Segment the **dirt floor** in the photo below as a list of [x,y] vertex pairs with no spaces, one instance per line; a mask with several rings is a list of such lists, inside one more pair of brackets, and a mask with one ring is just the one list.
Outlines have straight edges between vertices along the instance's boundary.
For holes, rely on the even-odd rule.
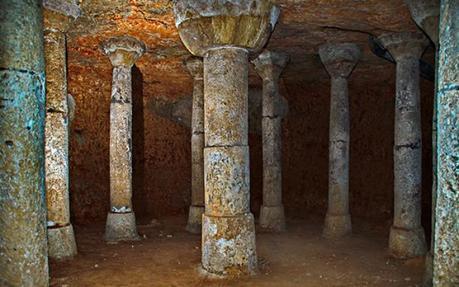
[[288,221],[288,232],[280,234],[273,234],[262,232],[257,232],[257,242],[259,261],[259,274],[253,277],[228,280],[205,278],[200,271],[200,236],[187,233],[184,229],[185,218],[169,218],[139,226],[139,233],[144,237],[141,241],[129,243],[107,244],[103,241],[103,225],[92,227],[76,227],[76,232],[79,254],[74,260],[66,262],[51,262],[51,286],[73,287],[78,286],[198,286],[359,286],[420,286],[422,276],[423,262],[422,258],[405,261],[395,260],[387,256],[387,228],[376,227],[363,223],[354,223],[354,236],[335,242],[327,241],[320,237],[322,222],[318,219],[303,221]]

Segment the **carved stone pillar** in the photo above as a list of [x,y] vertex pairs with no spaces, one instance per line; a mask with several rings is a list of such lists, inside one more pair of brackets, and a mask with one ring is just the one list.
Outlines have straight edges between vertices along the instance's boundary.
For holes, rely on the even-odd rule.
[[257,265],[254,220],[249,208],[250,193],[249,188],[248,105],[248,55],[264,46],[277,19],[278,14],[270,1],[254,0],[256,1],[185,0],[175,2],[176,25],[183,43],[192,54],[204,58],[204,113],[205,137],[204,160],[205,186],[205,212],[203,216],[202,239],[202,268],[210,273],[222,275],[232,275],[249,274],[255,272]]
[[77,254],[77,248],[73,228],[70,219],[69,192],[69,112],[67,88],[66,36],[67,31],[70,25],[79,15],[79,8],[75,3],[61,1],[57,7],[53,1],[44,1],[44,36],[46,71],[46,99],[45,150],[46,192],[48,214],[48,243],[49,257],[62,260],[70,258]]
[[45,106],[45,80],[43,42],[43,23],[41,1],[24,1],[2,0],[0,6],[0,143],[0,286],[26,286],[43,287],[48,286],[48,272],[45,194],[44,142]]
[[459,129],[459,29],[458,25],[459,13],[459,2],[455,0],[441,0],[440,19],[437,82],[437,129],[438,133],[437,158],[437,191],[435,228],[434,259],[434,275],[433,286],[446,287],[459,286]]
[[348,83],[347,79],[352,72],[361,55],[361,50],[357,45],[350,43],[342,43],[338,44],[328,44],[322,45],[319,49],[320,57],[331,78],[330,116],[329,133],[329,177],[328,206],[323,233],[326,238],[339,238],[347,235],[352,232],[351,218],[349,211],[349,151],[350,129],[349,103],[348,94]]
[[136,224],[135,215],[132,206],[132,81],[131,69],[137,59],[142,56],[145,50],[144,44],[134,38],[127,36],[122,36],[109,39],[101,45],[105,54],[109,57],[113,67],[113,71],[112,90],[110,112],[110,205],[111,209],[107,217],[105,239],[108,241],[120,241],[135,240],[139,239],[136,228]]
[[202,215],[204,212],[204,131],[204,91],[203,68],[203,62],[201,58],[193,57],[186,61],[186,66],[193,79],[192,119],[191,124],[192,133],[191,140],[192,162],[191,205],[189,211],[188,221],[186,229],[192,233],[201,233],[202,225]]
[[279,78],[288,61],[288,55],[281,53],[277,53],[266,50],[253,61],[257,72],[263,81],[262,118],[263,159],[263,204],[260,211],[260,226],[266,229],[279,232],[285,230],[285,221],[284,208],[282,202],[282,130],[283,103],[279,92]]
[[391,229],[389,243],[390,254],[398,258],[407,258],[426,255],[426,247],[424,230],[421,224],[421,195],[422,157],[421,126],[419,60],[428,43],[427,38],[421,33],[401,33],[381,35],[380,40],[397,62],[396,69],[395,127],[394,151],[394,221]]

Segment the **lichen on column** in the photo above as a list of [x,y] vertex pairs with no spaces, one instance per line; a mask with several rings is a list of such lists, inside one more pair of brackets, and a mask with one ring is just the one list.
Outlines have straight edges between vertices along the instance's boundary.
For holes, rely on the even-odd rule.
[[444,287],[459,286],[459,67],[459,2],[455,0],[442,0],[440,10],[439,45],[437,81],[437,134],[438,138],[437,153],[437,185],[436,216],[434,254],[434,273],[433,286]]
[[66,42],[66,33],[70,25],[79,15],[79,8],[75,3],[62,1],[59,6],[53,5],[57,2],[48,0],[43,2],[44,8],[44,36],[46,72],[46,92],[47,96],[46,107],[45,142],[46,195],[47,199],[48,245],[50,258],[62,260],[73,257],[77,251],[73,227],[70,221],[69,190],[69,115],[67,87]]
[[202,224],[202,215],[204,212],[204,131],[204,92],[203,69],[203,62],[202,58],[196,57],[192,57],[187,60],[185,64],[190,74],[193,78],[193,98],[192,103],[191,136],[192,168],[191,172],[192,176],[191,189],[191,204],[189,210],[188,221],[186,229],[192,233],[201,233]]
[[394,221],[391,229],[389,241],[389,250],[392,256],[399,258],[408,258],[425,255],[426,249],[424,230],[421,224],[421,199],[422,153],[421,130],[420,89],[419,83],[420,79],[419,60],[428,44],[428,40],[421,32],[402,32],[382,35],[379,39],[392,55],[396,62],[396,82],[395,115],[394,158]]
[[325,44],[319,47],[319,54],[322,61],[331,78],[330,114],[329,133],[329,177],[328,200],[328,207],[325,219],[323,234],[326,238],[339,238],[348,235],[352,232],[351,216],[349,210],[349,152],[350,130],[349,97],[348,99],[348,78],[359,60],[361,56],[361,50],[356,44],[348,43],[336,43],[334,44]]
[[110,210],[107,216],[105,235],[106,241],[115,241],[138,240],[139,237],[137,233],[135,215],[132,206],[132,78],[131,69],[137,59],[141,57],[145,50],[144,44],[135,38],[128,36],[120,36],[109,39],[102,43],[101,47],[103,51],[109,58],[113,66],[111,103],[110,110]]
[[254,219],[249,208],[250,193],[249,188],[248,103],[248,58],[250,53],[256,53],[265,45],[277,20],[278,12],[270,1],[253,0],[249,1],[185,0],[174,2],[174,10],[179,34],[183,43],[193,55],[204,57],[204,118],[205,144],[204,153],[205,209],[202,225],[202,266],[205,271],[214,274],[226,276],[236,276],[244,274],[253,274],[257,268]]
[[14,286],[41,287],[48,286],[48,270],[46,224],[44,150],[45,90],[45,82],[41,1],[23,1],[1,0],[0,6],[0,143],[0,286]]
[[253,63],[257,72],[263,81],[262,112],[262,131],[263,153],[263,205],[261,206],[259,222],[261,227],[265,229],[278,232],[286,229],[284,209],[282,202],[282,119],[284,110],[281,96],[279,92],[279,78],[288,61],[288,55],[282,53],[265,50]]

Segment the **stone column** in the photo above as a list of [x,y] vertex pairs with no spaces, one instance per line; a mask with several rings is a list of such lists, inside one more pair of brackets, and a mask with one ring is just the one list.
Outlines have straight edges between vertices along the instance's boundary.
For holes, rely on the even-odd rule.
[[[405,0],[405,2],[409,7],[412,17],[418,26],[425,32],[438,48],[438,32],[439,10],[439,0]],[[423,286],[428,287],[432,286],[433,270],[433,259],[434,241],[435,219],[436,188],[437,184],[436,178],[437,174],[436,170],[437,156],[436,152],[437,148],[436,109],[436,91],[434,97],[434,103],[432,123],[432,200],[432,216],[431,214],[432,222],[432,228],[430,250],[426,253],[425,270],[423,281]]]
[[110,115],[110,210],[107,217],[105,236],[106,241],[119,241],[138,240],[139,237],[137,233],[135,215],[132,206],[132,90],[131,69],[137,59],[142,56],[145,50],[144,44],[134,38],[127,36],[120,36],[108,40],[102,44],[102,50],[109,57],[113,67],[113,73]]
[[192,233],[201,233],[202,225],[202,215],[204,212],[204,156],[203,152],[204,148],[204,92],[203,69],[203,59],[196,57],[191,57],[185,63],[188,70],[193,79],[193,91],[191,128],[192,132],[191,139],[192,163],[191,204],[189,210],[188,222],[186,229]]
[[260,211],[260,227],[277,232],[285,230],[285,221],[284,208],[282,202],[282,127],[283,105],[278,86],[279,78],[288,61],[288,55],[281,53],[277,53],[265,50],[253,63],[263,82],[262,111],[262,129],[263,151],[263,204]]
[[322,61],[331,78],[330,114],[329,133],[329,178],[328,201],[328,207],[324,225],[323,235],[327,238],[339,238],[350,234],[352,231],[351,219],[349,211],[349,151],[350,129],[348,89],[348,78],[361,56],[361,50],[357,45],[350,43],[340,43],[338,44],[324,44],[319,49],[319,54]]
[[427,38],[421,33],[403,32],[399,33],[381,35],[380,40],[389,51],[397,63],[396,68],[395,126],[394,149],[394,219],[390,234],[389,247],[391,255],[398,258],[407,258],[426,255],[426,245],[424,231],[421,225],[421,195],[422,155],[421,128],[419,60],[428,43]]
[[0,6],[0,143],[0,286],[14,286],[41,287],[48,286],[48,270],[46,224],[44,150],[45,96],[45,82],[43,40],[43,31],[41,1],[24,1],[2,0]]
[[[69,194],[69,109],[67,99],[67,77],[66,48],[66,33],[72,21],[79,16],[79,8],[76,4],[67,2],[55,2],[47,0],[43,2],[44,8],[44,36],[46,71],[46,97],[45,154],[46,192],[48,215],[48,241],[49,257],[56,259],[65,259],[70,258],[77,254],[77,250],[73,228],[70,219]],[[53,5],[57,3],[61,6]]]
[[437,128],[438,132],[437,159],[437,191],[434,254],[434,275],[433,286],[445,287],[459,286],[459,129],[459,25],[459,2],[455,0],[442,0],[440,10],[440,23],[437,83]]
[[205,210],[202,225],[202,266],[205,271],[218,275],[231,276],[254,273],[257,267],[254,219],[249,208],[250,188],[248,133],[248,55],[260,49],[265,44],[276,21],[278,13],[274,13],[272,1],[258,0],[253,1],[186,0],[174,2],[174,7],[179,34],[184,44],[193,55],[204,57],[204,114],[205,146],[204,150]]

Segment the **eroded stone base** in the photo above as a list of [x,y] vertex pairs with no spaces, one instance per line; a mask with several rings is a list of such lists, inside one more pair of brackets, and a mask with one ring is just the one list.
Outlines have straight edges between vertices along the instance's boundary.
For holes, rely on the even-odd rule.
[[109,212],[107,216],[105,235],[105,240],[109,242],[126,241],[141,240],[137,232],[135,216],[134,212],[126,213],[113,213]]
[[323,234],[324,238],[335,239],[350,235],[352,232],[352,227],[351,218],[349,214],[343,215],[332,215],[327,213],[324,224]]
[[411,258],[425,255],[427,251],[426,243],[425,238],[424,231],[422,227],[417,229],[411,230],[403,229],[392,226],[391,228],[389,242],[389,251],[392,257],[403,259],[406,258]]
[[286,229],[284,210],[283,204],[279,206],[261,206],[260,213],[260,226],[264,229],[277,232],[285,231]]
[[189,214],[186,229],[188,232],[196,234],[200,234],[201,233],[202,225],[202,216],[205,210],[204,206],[197,206],[191,205],[189,209]]
[[433,285],[433,257],[431,251],[428,251],[425,258],[425,266],[422,285],[424,287],[432,287]]
[[52,228],[48,228],[47,232],[48,234],[48,253],[49,257],[58,260],[64,260],[73,258],[77,253],[77,247],[74,234],[73,226],[70,224],[64,227]]
[[257,267],[257,262],[254,219],[251,213],[230,217],[214,217],[203,214],[202,245],[202,267],[209,273],[231,277],[243,275],[250,275],[256,273]]

